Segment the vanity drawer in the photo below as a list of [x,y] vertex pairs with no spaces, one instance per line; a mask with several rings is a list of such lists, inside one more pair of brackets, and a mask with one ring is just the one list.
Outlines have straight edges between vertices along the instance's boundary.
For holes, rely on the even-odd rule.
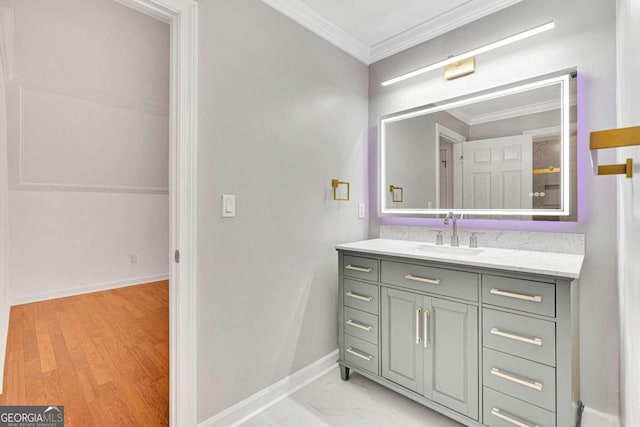
[[551,411],[555,411],[556,399],[555,368],[489,349],[485,348],[483,352],[483,385]]
[[376,345],[378,344],[378,316],[351,308],[345,306],[344,311],[344,332],[351,335]]
[[488,275],[482,275],[482,286],[483,302],[485,303],[552,317],[555,317],[555,284],[535,281]]
[[485,387],[483,390],[483,424],[492,427],[556,427],[556,414],[533,405],[526,403],[514,398]]
[[422,266],[390,261],[381,261],[381,281],[388,284],[397,285],[412,289],[474,301],[478,301],[478,275],[473,273],[457,271],[440,268]]
[[347,334],[344,335],[345,350],[345,360],[351,364],[362,368],[379,376],[378,365],[378,347],[375,345]]
[[534,361],[548,365],[555,366],[556,362],[556,335],[554,322],[530,318],[525,316],[512,314],[490,309],[483,309],[483,345],[487,347]]
[[378,287],[377,285],[360,282],[344,278],[343,284],[344,282],[344,305],[374,314],[378,314]]
[[344,264],[343,273],[346,276],[377,282],[378,280],[378,260],[369,258],[360,257],[345,255],[343,259]]

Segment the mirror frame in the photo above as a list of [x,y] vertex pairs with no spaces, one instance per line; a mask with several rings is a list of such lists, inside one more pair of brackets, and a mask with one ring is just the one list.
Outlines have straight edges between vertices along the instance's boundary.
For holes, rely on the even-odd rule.
[[[571,215],[570,144],[571,125],[570,121],[571,95],[570,87],[572,78],[577,77],[577,70],[574,68],[474,93],[451,99],[429,104],[383,116],[378,121],[378,217],[399,216],[420,217],[427,216],[436,217],[450,212],[467,215],[479,215],[492,217],[499,216],[548,216],[565,217]],[[562,204],[560,209],[442,209],[394,208],[386,206],[387,190],[388,185],[385,172],[386,124],[481,101],[491,99],[557,83],[561,84],[561,187],[563,191],[561,199]]]

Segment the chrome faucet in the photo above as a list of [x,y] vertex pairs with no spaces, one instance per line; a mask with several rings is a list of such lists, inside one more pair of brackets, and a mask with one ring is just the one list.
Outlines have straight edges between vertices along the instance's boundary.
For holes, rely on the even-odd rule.
[[449,224],[449,219],[453,219],[452,230],[451,242],[451,246],[455,247],[459,246],[459,239],[457,231],[457,224],[455,215],[453,212],[449,212],[446,216],[444,220],[444,224],[447,225]]

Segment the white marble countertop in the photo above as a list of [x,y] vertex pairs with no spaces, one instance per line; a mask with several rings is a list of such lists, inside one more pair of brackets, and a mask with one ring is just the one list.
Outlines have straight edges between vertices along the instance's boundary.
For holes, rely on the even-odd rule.
[[[539,274],[575,279],[579,277],[585,255],[520,250],[479,247],[480,252],[464,246],[460,246],[459,253],[448,245],[440,246],[422,242],[385,239],[373,239],[362,241],[336,245],[336,249],[363,253],[403,257],[422,260],[437,261],[467,266],[482,267],[526,273]],[[438,249],[443,249],[443,253],[438,253]]]

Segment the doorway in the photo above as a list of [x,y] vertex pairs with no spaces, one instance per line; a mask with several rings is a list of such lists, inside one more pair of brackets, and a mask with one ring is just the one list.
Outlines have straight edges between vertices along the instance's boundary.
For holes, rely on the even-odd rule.
[[435,156],[436,162],[434,166],[438,172],[436,175],[436,198],[437,204],[436,208],[447,209],[457,209],[462,208],[464,182],[463,184],[463,147],[467,137],[439,123],[435,123]]
[[[118,2],[168,24],[171,32],[170,39],[171,58],[170,65],[170,93],[169,124],[170,140],[169,157],[170,169],[169,173],[170,229],[170,249],[166,256],[170,261],[170,359],[171,369],[170,416],[172,425],[194,425],[196,420],[195,401],[195,294],[196,242],[195,238],[196,192],[196,177],[195,158],[197,119],[197,4],[190,0],[123,0]],[[4,54],[11,49],[3,49]],[[181,259],[178,265],[178,252]]]

